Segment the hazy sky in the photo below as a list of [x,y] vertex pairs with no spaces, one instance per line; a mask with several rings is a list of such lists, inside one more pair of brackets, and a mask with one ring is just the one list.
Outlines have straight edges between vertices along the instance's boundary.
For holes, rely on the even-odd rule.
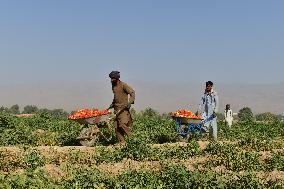
[[112,93],[108,75],[111,70],[120,70],[122,74],[122,79],[130,84],[137,92],[136,108],[152,107],[162,112],[183,108],[196,109],[206,80],[213,80],[220,95],[221,110],[229,102],[235,110],[247,106],[252,107],[254,111],[259,112],[269,111],[276,112],[284,112],[284,78],[283,74],[284,66],[284,0],[278,0],[214,0],[195,1],[185,0],[112,0],[24,0],[2,0],[0,6],[0,105],[7,106],[18,104],[22,107],[28,104],[34,104],[41,107],[56,108],[63,108],[69,110],[85,107],[108,107],[112,99]]
[[123,80],[132,83],[141,82],[173,85],[178,82],[183,83],[203,83],[207,80],[211,80],[217,83],[264,84],[283,84],[284,56],[284,1],[278,0],[240,0],[236,1],[220,0],[213,1],[163,0],[143,0],[139,1],[127,0],[100,0],[86,0],[82,1],[68,0],[17,0],[2,0],[0,4],[0,86],[23,85],[40,85],[56,83],[80,83],[103,82],[108,81],[108,73],[113,70],[121,70]]

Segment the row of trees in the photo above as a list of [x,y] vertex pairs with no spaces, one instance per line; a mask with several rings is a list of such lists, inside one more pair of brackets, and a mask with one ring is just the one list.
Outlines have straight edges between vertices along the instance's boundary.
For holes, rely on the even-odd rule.
[[[67,112],[62,109],[56,109],[50,110],[45,108],[40,110],[37,106],[33,105],[28,105],[23,108],[23,111],[20,111],[20,108],[18,104],[11,106],[10,108],[4,107],[0,107],[0,112],[4,112],[12,114],[32,114],[42,112],[46,112],[51,114],[57,117],[68,116],[68,112]],[[254,115],[250,107],[243,107],[239,112],[237,117],[235,118],[241,121],[274,121],[278,120],[283,121],[284,119],[284,115],[276,115],[269,112]],[[159,114],[158,112],[150,108],[147,109],[141,112],[143,114]],[[220,113],[217,115],[220,120],[224,119],[224,115]]]
[[64,117],[68,116],[68,112],[67,112],[62,109],[55,109],[51,110],[44,108],[45,109],[41,109],[34,105],[28,105],[23,108],[23,111],[21,111],[19,105],[16,104],[16,105],[11,106],[10,108],[4,107],[0,107],[0,112],[4,112],[17,115],[18,114],[32,114],[36,113],[43,112],[49,113],[57,117],[66,116]]
[[269,112],[258,114],[254,116],[253,112],[252,112],[251,108],[247,107],[245,107],[241,109],[238,114],[238,117],[240,121],[265,121],[270,122],[279,121],[283,121],[284,117],[283,115],[276,115],[270,112]]
[[[284,115],[277,115],[270,112],[267,112],[254,115],[250,107],[244,107],[239,111],[237,115],[234,116],[234,120],[243,121],[256,121],[269,122],[280,121],[284,122]],[[225,115],[222,113],[217,113],[217,116],[219,120],[223,120],[225,119]]]
[[[284,115],[276,115],[272,113],[268,112],[254,115],[251,109],[252,108],[247,107],[243,107],[234,118],[235,120],[244,121],[258,121],[267,122],[284,121]],[[148,116],[153,117],[151,116],[156,116],[160,115],[159,112],[151,108],[148,108],[144,110],[139,113],[143,116]],[[225,119],[225,115],[222,113],[217,113],[217,116],[219,120],[223,120]],[[165,113],[160,116],[164,117],[170,117],[171,115],[171,113]],[[133,110],[132,108],[132,113],[135,112],[134,108]]]

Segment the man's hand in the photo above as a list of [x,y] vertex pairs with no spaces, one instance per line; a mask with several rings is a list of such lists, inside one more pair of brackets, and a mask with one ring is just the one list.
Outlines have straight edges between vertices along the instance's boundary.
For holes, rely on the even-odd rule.
[[128,110],[131,108],[131,103],[128,103],[126,107]]
[[114,107],[114,105],[112,103],[107,110],[113,109]]

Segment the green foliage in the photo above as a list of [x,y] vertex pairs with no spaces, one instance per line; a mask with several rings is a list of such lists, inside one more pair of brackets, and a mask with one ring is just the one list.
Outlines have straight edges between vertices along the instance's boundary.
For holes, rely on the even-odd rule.
[[241,151],[233,145],[226,145],[218,143],[211,143],[206,150],[206,152],[212,155],[216,155],[218,158],[215,160],[210,161],[207,166],[214,167],[224,165],[228,170],[237,171],[245,171],[243,170],[249,171],[254,170],[252,171],[258,170],[262,170],[262,165],[259,160],[259,154],[254,152],[251,152]]
[[148,189],[157,188],[163,188],[163,184],[159,177],[160,176],[153,173],[154,172],[146,171],[141,171],[131,170],[126,172],[117,178],[117,183],[116,181],[115,188],[125,189],[124,188],[130,189],[135,188],[135,189],[142,188]]
[[26,170],[29,172],[31,172],[35,170],[36,168],[41,167],[45,164],[45,162],[43,158],[42,158],[37,150],[32,149],[27,155],[26,154],[24,158],[25,166]]
[[20,109],[19,105],[15,104],[17,105],[13,105],[9,110],[10,113],[13,114],[20,114]]
[[69,115],[68,112],[67,112],[62,109],[55,109],[51,110],[47,109],[41,109],[37,111],[39,112],[37,113],[44,114],[48,114],[53,117],[56,118],[65,118]]
[[245,107],[243,108],[239,111],[238,116],[241,122],[242,121],[253,121],[254,117],[254,116],[251,109],[249,107]]
[[11,129],[15,128],[15,126],[19,123],[17,118],[9,114],[4,112],[0,112],[0,131],[3,132],[3,130],[7,129]]
[[[0,113],[0,145],[15,145],[19,144],[26,145],[77,145],[76,138],[81,130],[80,125],[73,121],[66,120],[67,113],[61,109],[51,110],[43,109],[38,111],[36,115],[32,117],[17,117],[10,115],[7,113]],[[148,143],[159,143],[172,142],[176,141],[175,123],[171,119],[162,117],[153,110],[147,110],[145,115],[134,115],[134,123],[133,128],[134,138],[139,138],[139,140]]]
[[126,158],[137,160],[141,160],[149,158],[151,154],[151,149],[149,145],[144,141],[137,138],[132,138],[134,139],[129,140],[127,145],[123,148],[121,150],[121,157]]
[[284,115],[278,114],[280,115],[277,115],[278,120],[283,123],[284,121]]
[[36,113],[38,110],[37,106],[33,105],[27,105],[26,107],[25,105],[23,112],[21,113],[25,114],[29,114]]
[[275,138],[284,137],[284,129],[283,124],[278,122],[268,123],[267,123],[245,122],[247,123],[239,123],[235,124],[232,128],[228,129],[224,124],[219,124],[218,127],[218,137],[221,141],[225,139],[234,141],[235,140],[255,140],[253,139],[260,140],[271,140]]
[[272,171],[273,170],[277,170],[284,171],[284,154],[283,152],[281,153],[275,154],[271,157],[268,159],[267,163],[268,169]]
[[[52,146],[78,145],[76,139],[81,129],[80,125],[75,122],[67,120],[64,111],[59,109],[55,115],[50,110],[39,110],[34,117],[16,117],[4,112],[0,113],[0,145],[4,146],[11,145],[24,145],[23,152],[17,152],[12,155],[5,150],[0,151],[0,188],[182,188],[281,188],[284,183],[278,179],[267,180],[255,175],[260,172],[283,171],[284,163],[283,148],[284,128],[281,122],[241,122],[236,124],[231,128],[226,127],[222,122],[218,123],[218,138],[221,142],[210,143],[205,150],[201,149],[197,141],[191,140],[186,143],[176,143],[175,123],[169,117],[160,115],[152,109],[148,109],[140,113],[132,112],[134,118],[133,137],[127,140],[127,146],[98,146],[93,153],[77,151],[66,152],[61,156],[57,154],[48,158],[29,146],[54,145]],[[117,162],[118,166],[125,161],[130,162],[148,163],[154,161],[159,165],[157,170],[144,168],[124,170],[120,175],[107,174],[97,169],[102,165],[113,165]],[[58,174],[55,179],[45,169],[45,164],[53,164],[58,165],[64,174]],[[191,166],[193,170],[186,166],[193,159],[206,159]],[[269,151],[271,155],[263,159],[260,151]],[[224,167],[224,173],[219,173],[213,169],[217,167]]]
[[264,113],[258,114],[255,116],[257,121],[272,122],[276,122],[280,121],[279,117],[276,115],[269,112]]
[[41,145],[73,145],[77,144],[76,138],[80,131],[80,125],[74,122],[70,121],[66,119],[59,119],[55,118],[49,114],[41,113],[33,117],[24,117],[20,118],[12,116],[8,114],[3,114],[3,112],[0,116],[0,127],[1,131],[0,136],[0,145],[30,145],[34,146]]
[[239,141],[239,146],[243,148],[247,148],[252,149],[258,151],[269,151],[275,148],[277,148],[276,144],[274,144],[272,140],[262,139],[255,138],[251,138],[247,137],[248,138],[241,139],[240,143]]
[[0,188],[11,188],[15,189],[26,188],[79,188],[81,189],[94,188],[102,189],[107,188],[121,189],[144,188],[153,189],[151,188],[164,189],[168,188],[177,189],[200,188],[281,188],[281,181],[273,181],[265,182],[255,176],[255,174],[249,172],[223,175],[210,171],[205,172],[195,171],[188,171],[184,166],[178,165],[165,165],[160,173],[148,170],[129,170],[120,175],[115,176],[111,176],[101,172],[94,168],[85,168],[69,169],[68,173],[59,181],[52,180],[46,173],[39,171],[34,171],[33,174],[28,173],[16,174],[0,175]]
[[160,116],[158,112],[155,110],[151,108],[146,108],[146,109],[140,112],[139,114],[143,117],[156,117]]
[[136,137],[146,142],[147,143],[161,143],[172,142],[176,141],[175,123],[171,119],[165,118],[159,115],[157,115],[150,113],[150,115],[143,115],[145,116],[139,115],[135,116],[135,118],[133,128],[134,137]]
[[140,161],[148,160],[152,160],[156,161],[176,158],[179,159],[187,159],[187,158],[203,154],[197,143],[193,141],[187,144],[180,146],[176,146],[166,145],[161,148],[159,146],[155,147],[150,147],[150,145],[138,139],[133,139],[129,140],[127,146],[121,148],[117,147],[117,148],[111,150],[107,148],[99,147],[96,150],[96,155],[92,158],[95,158],[96,163],[99,164],[103,162],[118,162],[124,159],[130,159]]
[[222,113],[216,113],[218,120],[224,120],[225,119],[225,115]]
[[154,148],[152,154],[152,159],[154,158],[155,160],[164,159],[174,158],[179,159],[187,159],[187,158],[199,155],[203,154],[202,153],[202,151],[199,146],[195,140],[194,140],[184,145],[179,146],[167,145],[163,146],[163,148]]
[[191,172],[187,170],[184,166],[178,165],[168,165],[170,166],[166,166],[164,171],[163,171],[161,175],[166,188],[184,189],[193,188],[218,188],[223,187],[226,185],[222,179],[221,179],[220,175],[212,172],[208,172],[204,173],[197,171]]
[[233,181],[228,184],[228,188],[267,188],[267,186],[265,187],[266,186],[262,183],[261,183],[260,179],[256,177],[253,173],[246,173],[243,175],[237,175],[236,177],[236,181]]
[[9,108],[1,106],[0,108],[0,112],[3,113],[9,113]]
[[0,109],[0,112],[3,113],[18,114],[20,114],[20,108],[17,104],[10,107],[11,108],[3,107],[3,105]]

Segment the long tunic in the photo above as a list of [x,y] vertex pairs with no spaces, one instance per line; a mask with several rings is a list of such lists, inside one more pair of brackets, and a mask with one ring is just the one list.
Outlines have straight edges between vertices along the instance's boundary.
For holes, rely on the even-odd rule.
[[115,87],[114,85],[112,89],[114,94],[113,105],[116,114],[120,110],[124,109],[123,111],[119,113],[115,122],[116,132],[117,137],[120,143],[125,143],[125,139],[124,137],[126,133],[130,138],[132,134],[131,132],[132,120],[132,118],[129,109],[125,109],[125,108],[129,103],[134,104],[135,98],[135,91],[129,86],[125,83],[121,81],[119,81]]
[[230,128],[232,126],[233,118],[233,113],[231,109],[227,110],[225,110],[224,113],[225,117],[225,121]]
[[213,112],[217,113],[218,112],[219,100],[218,95],[216,91],[214,91],[210,93],[204,93],[204,94],[201,99],[201,101],[199,105],[199,110],[203,111],[206,115],[206,116],[210,117],[213,113]]
[[115,111],[118,111],[123,108],[129,103],[133,104],[135,100],[135,92],[130,86],[125,83],[121,81],[119,81],[116,86],[113,86],[112,88],[114,96],[113,103]]
[[[213,91],[209,93],[205,92],[203,96],[202,97],[201,102],[199,106],[199,110],[202,111],[203,111],[204,118],[206,119],[212,116],[214,112],[217,113],[218,111],[219,99],[216,91]],[[204,125],[206,130],[209,130],[210,138],[216,141],[217,141],[217,118],[215,117],[214,119],[208,122]]]

